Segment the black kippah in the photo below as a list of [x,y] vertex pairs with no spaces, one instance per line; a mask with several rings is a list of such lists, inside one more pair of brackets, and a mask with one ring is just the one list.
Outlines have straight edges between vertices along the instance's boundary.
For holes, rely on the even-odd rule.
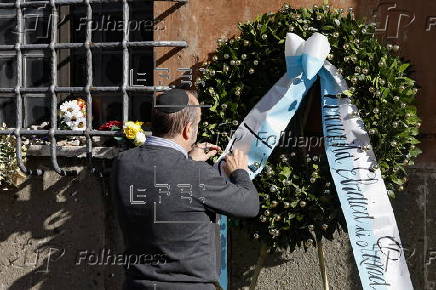
[[156,97],[156,104],[155,108],[163,112],[167,113],[171,113],[176,112],[181,110],[188,105],[189,97],[185,90],[176,88],[173,88],[161,94]]

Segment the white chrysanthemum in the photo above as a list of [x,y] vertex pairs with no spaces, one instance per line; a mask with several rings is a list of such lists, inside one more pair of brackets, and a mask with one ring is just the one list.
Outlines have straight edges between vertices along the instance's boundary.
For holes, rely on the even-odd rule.
[[71,113],[75,112],[80,111],[80,107],[77,102],[76,100],[70,100],[72,101],[67,101],[61,104],[60,107],[60,112],[62,112],[64,114]]
[[65,124],[72,130],[85,130],[86,128],[86,118],[82,117],[80,118],[66,118],[65,120]]
[[146,139],[146,137],[144,133],[142,132],[138,132],[135,136],[134,143],[136,146],[140,146],[140,145],[144,144],[144,143]]
[[84,117],[84,113],[80,110],[78,111],[69,111],[65,112],[63,116],[65,119],[69,119],[74,120],[79,118],[83,118]]
[[86,118],[82,118],[84,117],[80,118],[79,118],[74,122],[72,127],[70,128],[73,130],[85,130],[86,128]]

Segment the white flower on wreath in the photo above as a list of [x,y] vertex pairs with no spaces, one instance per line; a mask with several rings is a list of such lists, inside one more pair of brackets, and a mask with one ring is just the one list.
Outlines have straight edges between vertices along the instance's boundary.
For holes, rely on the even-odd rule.
[[139,132],[135,135],[134,144],[137,146],[139,146],[145,143],[146,137],[144,133],[143,132]]

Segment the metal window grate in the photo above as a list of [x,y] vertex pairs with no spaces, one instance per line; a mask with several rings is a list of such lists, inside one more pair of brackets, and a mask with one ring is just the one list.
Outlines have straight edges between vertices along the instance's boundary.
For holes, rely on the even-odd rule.
[[[86,153],[91,171],[95,170],[92,165],[92,136],[117,136],[121,134],[114,131],[100,131],[92,129],[92,93],[99,92],[122,92],[122,114],[123,122],[128,121],[129,103],[129,92],[135,91],[146,92],[153,92],[167,90],[168,86],[129,86],[129,47],[187,47],[187,43],[183,41],[143,41],[129,42],[129,31],[128,27],[130,3],[135,0],[57,0],[24,2],[20,0],[16,0],[15,3],[0,3],[0,9],[11,8],[16,8],[17,33],[17,41],[15,45],[0,45],[0,51],[15,50],[16,56],[16,64],[17,82],[15,88],[0,88],[0,93],[14,93],[16,98],[16,128],[0,130],[0,134],[14,134],[17,140],[16,145],[16,155],[20,169],[27,174],[42,175],[43,169],[32,170],[26,167],[22,161],[21,148],[22,144],[21,135],[38,135],[49,136],[51,161],[54,170],[61,175],[76,175],[77,171],[70,171],[59,168],[56,155],[56,136],[86,136]],[[117,3],[122,2],[123,24],[123,42],[116,42],[92,43],[92,16],[93,10],[91,4],[96,3]],[[122,85],[114,87],[93,87],[93,69],[92,60],[93,54],[91,48],[122,48]],[[63,48],[85,48],[87,73],[86,83],[85,87],[58,87],[57,82],[57,49]],[[72,4],[85,4],[87,16],[86,38],[84,43],[57,43],[57,37],[58,33],[57,26],[58,10],[57,5],[69,5]],[[87,113],[86,120],[86,130],[82,131],[66,130],[57,130],[57,108],[58,102],[57,93],[72,93],[81,92],[86,94]],[[39,49],[48,50],[51,55],[51,82],[49,87],[35,88],[29,88],[23,87],[23,57],[22,50]],[[23,7],[47,5],[51,11],[51,36],[50,43],[44,44],[24,44],[23,38],[24,30]],[[26,93],[42,93],[50,97],[51,103],[50,119],[51,125],[50,130],[30,130],[22,127],[23,119],[22,112],[22,95]],[[182,5],[189,0],[152,0],[157,1],[178,2]]]

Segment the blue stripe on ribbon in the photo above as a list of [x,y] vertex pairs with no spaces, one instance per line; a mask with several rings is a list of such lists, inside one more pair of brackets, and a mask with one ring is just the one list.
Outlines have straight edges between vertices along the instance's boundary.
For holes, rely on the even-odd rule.
[[228,286],[228,254],[227,247],[228,249],[227,237],[228,233],[227,220],[227,216],[223,215],[220,215],[220,240],[221,258],[219,283],[221,287],[223,290],[227,290]]
[[270,146],[265,145],[264,143],[258,140],[252,144],[247,154],[248,158],[248,163],[251,164],[257,162],[261,165],[258,170],[254,172],[250,171],[249,174],[251,179],[255,178],[257,174],[261,172],[274,148],[278,145],[282,129],[286,128],[287,125],[294,116],[300,105],[303,98],[317,78],[307,79],[302,72],[302,65],[301,67],[302,55],[298,56],[287,56],[286,59],[288,77],[293,80],[290,86],[283,96],[267,113],[266,119],[261,125],[257,133],[260,137],[264,137],[264,139]]

